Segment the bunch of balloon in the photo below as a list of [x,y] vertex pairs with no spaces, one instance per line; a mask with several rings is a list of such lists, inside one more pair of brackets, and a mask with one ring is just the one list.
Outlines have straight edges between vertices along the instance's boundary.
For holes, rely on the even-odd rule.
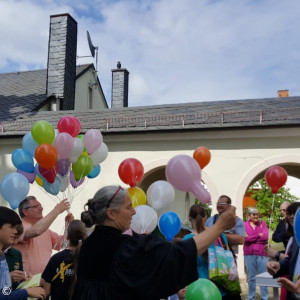
[[286,183],[287,179],[287,173],[284,168],[283,168],[279,166],[272,166],[267,170],[265,174],[265,178],[266,182],[271,189],[273,194],[273,197],[271,211],[269,222],[269,235],[270,235],[272,220],[272,214],[274,207],[275,194],[277,194],[280,188]]
[[199,201],[203,203],[210,203],[211,199],[210,195],[201,183],[201,169],[199,165],[195,159],[187,155],[177,155],[170,160],[167,164],[166,169],[166,177],[169,183],[176,189],[186,192],[192,192]]

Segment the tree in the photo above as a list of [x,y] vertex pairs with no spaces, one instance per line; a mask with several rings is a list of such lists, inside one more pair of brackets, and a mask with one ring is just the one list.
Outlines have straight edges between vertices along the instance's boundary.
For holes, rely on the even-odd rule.
[[[269,222],[272,211],[272,203],[274,197],[274,204],[272,217],[271,230],[274,231],[277,225],[281,218],[280,209],[280,205],[284,202],[289,202],[291,203],[299,200],[299,198],[290,194],[289,192],[290,188],[283,188],[285,187],[280,188],[277,194],[272,194],[271,188],[267,184],[264,178],[263,178],[253,184],[247,191],[251,193],[251,197],[257,201],[256,209],[258,209],[261,219],[265,221],[269,227]],[[245,219],[245,212],[244,213],[244,221]]]

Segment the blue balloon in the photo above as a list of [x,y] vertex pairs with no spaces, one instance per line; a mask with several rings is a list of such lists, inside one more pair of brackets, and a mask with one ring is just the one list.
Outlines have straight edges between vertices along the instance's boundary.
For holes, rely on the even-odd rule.
[[160,232],[166,237],[167,241],[171,241],[174,237],[176,235],[179,233],[181,226],[181,222],[180,217],[174,212],[170,212],[170,211],[162,214],[159,220],[158,224]]
[[5,200],[8,201],[12,209],[16,209],[21,201],[24,200],[27,195],[29,191],[29,183],[27,179],[24,175],[17,173],[10,173],[3,178],[1,182],[0,189],[2,195]]
[[294,217],[293,225],[294,233],[296,240],[299,246],[300,244],[300,209],[298,208]]
[[44,180],[43,185],[44,189],[49,193],[53,195],[57,195],[60,191],[60,190],[62,183],[61,179],[58,177],[57,176],[53,184],[50,183],[46,180]]
[[100,165],[96,166],[92,169],[92,171],[86,176],[89,178],[93,178],[97,177],[100,173],[101,169]]
[[35,151],[39,144],[35,142],[31,134],[31,132],[27,132],[29,133],[25,134],[22,140],[22,148],[26,150],[34,157],[35,157]]
[[15,167],[20,170],[28,173],[32,173],[34,170],[34,164],[33,157],[27,150],[23,149],[16,149],[12,154],[12,161]]

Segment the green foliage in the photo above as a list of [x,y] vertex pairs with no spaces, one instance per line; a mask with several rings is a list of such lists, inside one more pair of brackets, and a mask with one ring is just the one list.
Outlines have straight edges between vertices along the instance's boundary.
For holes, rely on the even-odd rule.
[[203,203],[202,203],[197,199],[195,199],[194,203],[197,204],[198,204],[204,207],[206,212],[207,217],[208,219],[211,215],[212,209],[211,204]]
[[[294,202],[300,199],[294,196],[289,193],[290,188],[280,188],[277,194],[273,194],[270,188],[267,184],[264,178],[263,178],[253,184],[247,191],[252,193],[251,197],[257,201],[256,209],[258,209],[261,219],[265,221],[268,226],[269,226],[270,215],[272,211],[272,204],[274,199],[272,219],[271,230],[274,231],[281,217],[280,210],[280,205],[284,202]],[[246,214],[247,210],[244,210],[244,220],[246,220]]]

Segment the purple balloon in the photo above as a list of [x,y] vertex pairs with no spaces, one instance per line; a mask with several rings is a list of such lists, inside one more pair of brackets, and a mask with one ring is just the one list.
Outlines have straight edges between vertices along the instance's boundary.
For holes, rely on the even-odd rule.
[[166,175],[168,182],[172,184],[174,188],[179,189],[177,190],[188,192],[192,192],[200,202],[205,203],[211,203],[210,195],[205,188],[201,185],[201,169],[199,165],[196,160],[191,157],[187,155],[177,155],[171,159],[168,163],[166,167]]
[[68,173],[70,165],[70,161],[67,159],[62,159],[58,161],[59,170],[58,172],[61,176],[65,176]]
[[84,182],[85,177],[82,178],[78,181],[76,181],[73,171],[71,171],[70,174],[70,184],[71,184],[73,188],[77,188],[79,186]]
[[31,173],[29,173],[19,170],[17,170],[17,173],[19,173],[25,176],[27,179],[29,183],[33,183],[35,181],[36,175],[36,170],[34,169],[35,170]]

